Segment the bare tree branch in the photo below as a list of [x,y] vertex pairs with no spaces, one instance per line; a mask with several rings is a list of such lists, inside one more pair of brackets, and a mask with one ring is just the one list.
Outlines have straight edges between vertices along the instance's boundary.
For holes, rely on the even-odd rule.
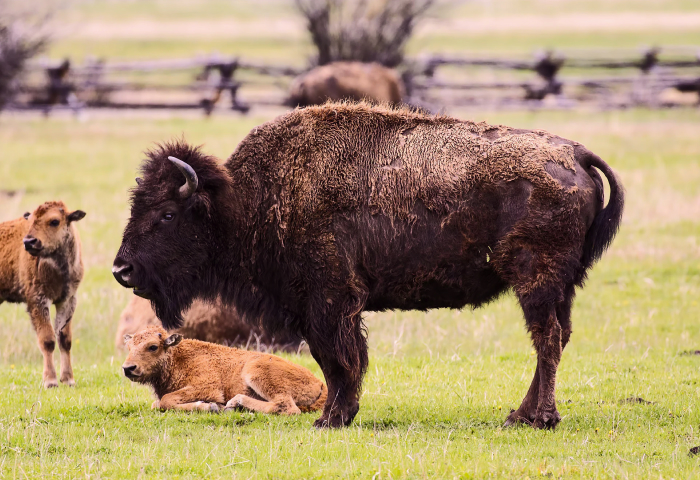
[[412,34],[417,23],[426,16],[427,11],[435,4],[435,0],[296,0],[297,7],[307,21],[307,28],[319,54],[313,63],[321,65],[340,60],[349,61],[376,62],[393,68],[403,62],[406,45]]

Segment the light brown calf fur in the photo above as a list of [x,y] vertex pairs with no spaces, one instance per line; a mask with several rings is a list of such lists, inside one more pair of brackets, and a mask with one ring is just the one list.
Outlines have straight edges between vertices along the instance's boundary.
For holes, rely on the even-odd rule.
[[157,398],[151,408],[188,410],[219,411],[223,406],[227,409],[241,408],[264,413],[293,414],[321,409],[326,401],[327,387],[308,370],[279,357],[264,353],[247,351],[195,340],[182,340],[182,335],[175,333],[170,335],[161,327],[151,326],[134,335],[125,335],[124,339],[130,353],[122,366],[125,376],[135,382],[151,385]]
[[370,102],[397,105],[401,103],[405,93],[405,88],[403,82],[397,72],[378,63],[366,63],[360,62],[338,61],[312,69],[296,78],[290,87],[290,93],[289,104],[294,107],[299,106],[321,105],[329,101],[338,101],[345,100],[358,101],[365,100]]
[[[70,356],[72,339],[71,322],[76,306],[76,293],[83,276],[83,268],[79,235],[73,223],[83,218],[86,214],[80,210],[69,212],[64,202],[55,201],[42,204],[30,215],[0,224],[0,302],[26,303],[44,360],[43,373],[44,387],[58,387],[53,357],[57,335],[61,354],[61,382],[71,386],[75,385]],[[50,321],[50,304],[56,304],[56,314],[53,328]]]
[[[246,323],[237,312],[234,307],[223,305],[219,300],[213,304],[206,303],[200,300],[195,300],[190,307],[183,315],[183,324],[176,332],[182,334],[184,338],[188,338],[233,346],[249,346],[265,351],[275,351],[296,352],[301,349],[301,339],[283,332],[271,335],[258,326]],[[150,326],[163,326],[150,305],[150,301],[134,295],[121,314],[115,342],[118,349],[126,349],[123,337],[127,334],[134,334]]]

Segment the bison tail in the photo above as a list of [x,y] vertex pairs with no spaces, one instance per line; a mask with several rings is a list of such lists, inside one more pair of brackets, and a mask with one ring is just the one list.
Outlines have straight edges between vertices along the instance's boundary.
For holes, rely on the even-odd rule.
[[[610,184],[610,197],[608,203],[596,216],[586,235],[581,263],[584,271],[593,265],[602,255],[612,242],[620,226],[624,207],[624,190],[619,179],[610,166],[597,156],[591,153],[588,156],[588,166],[597,168],[604,174]],[[601,190],[599,197],[603,197],[602,187],[599,177],[595,174],[594,179],[598,178],[596,182]]]

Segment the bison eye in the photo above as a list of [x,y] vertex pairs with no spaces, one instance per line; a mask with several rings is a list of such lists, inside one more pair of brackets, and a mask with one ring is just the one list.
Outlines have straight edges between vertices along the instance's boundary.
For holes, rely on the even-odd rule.
[[157,345],[152,345],[147,349],[152,352],[157,351],[158,347]]
[[170,213],[165,213],[163,216],[162,220],[166,222],[169,222],[173,220],[174,218],[174,214]]
[[56,227],[59,226],[60,222],[60,221],[56,219],[49,221],[49,225],[52,227]]

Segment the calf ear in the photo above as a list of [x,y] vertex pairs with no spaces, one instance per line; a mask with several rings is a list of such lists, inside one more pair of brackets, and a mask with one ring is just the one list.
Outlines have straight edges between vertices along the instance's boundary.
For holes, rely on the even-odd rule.
[[70,223],[74,221],[78,221],[85,217],[86,213],[84,211],[80,210],[75,210],[75,211],[68,215],[67,217],[68,223]]
[[164,341],[164,345],[168,348],[173,347],[180,343],[182,339],[183,338],[181,334],[175,333],[167,337]]
[[125,334],[123,338],[124,338],[124,342],[125,344],[128,343],[129,340],[131,340],[132,336],[131,334]]

